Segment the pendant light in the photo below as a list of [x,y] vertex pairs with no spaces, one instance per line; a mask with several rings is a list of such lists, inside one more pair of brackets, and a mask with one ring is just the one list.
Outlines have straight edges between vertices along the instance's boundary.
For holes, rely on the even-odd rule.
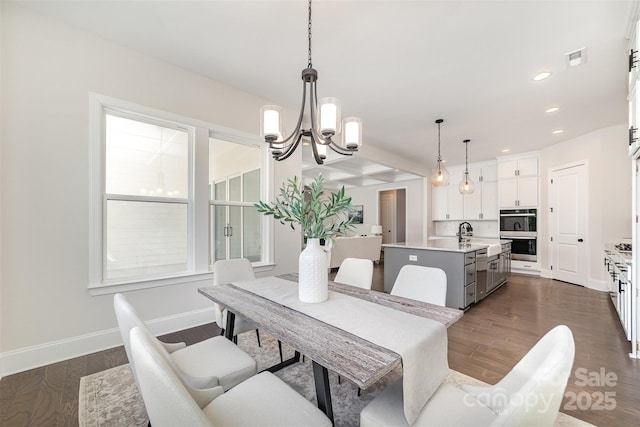
[[466,194],[470,194],[474,192],[474,184],[469,174],[468,169],[468,144],[471,140],[467,139],[462,142],[465,144],[465,170],[463,178],[459,185],[459,192],[464,195]]
[[440,126],[444,119],[438,119],[434,122],[438,125],[438,153],[437,164],[436,168],[432,171],[431,179],[432,185],[436,187],[445,186],[449,184],[449,173],[446,169],[442,164],[440,149],[441,140],[440,139]]

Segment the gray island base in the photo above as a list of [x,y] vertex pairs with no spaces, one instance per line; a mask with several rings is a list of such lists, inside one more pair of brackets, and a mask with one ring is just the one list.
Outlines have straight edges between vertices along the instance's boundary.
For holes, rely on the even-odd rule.
[[501,249],[498,253],[487,255],[488,244],[460,244],[453,239],[429,240],[425,243],[400,243],[384,244],[384,292],[390,292],[401,268],[408,264],[439,268],[445,271],[447,278],[447,289],[446,306],[451,308],[466,309],[473,303],[478,302],[505,283],[510,272],[510,240],[500,240]]

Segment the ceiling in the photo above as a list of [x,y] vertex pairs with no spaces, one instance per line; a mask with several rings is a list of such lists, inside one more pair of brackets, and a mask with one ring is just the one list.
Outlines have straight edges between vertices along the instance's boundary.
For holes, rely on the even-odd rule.
[[[507,148],[513,154],[539,149],[627,120],[627,54],[630,17],[637,10],[633,1],[328,1],[316,0],[313,4],[313,65],[318,71],[318,95],[340,98],[343,115],[362,117],[364,144],[422,166],[425,175],[437,157],[437,127],[433,121],[442,117],[442,157],[451,164],[464,164],[464,139],[469,139],[469,162],[484,161],[502,155]],[[300,71],[307,66],[307,1],[82,1],[64,2],[52,0],[39,2],[19,1],[25,6],[105,38],[266,99],[297,112],[301,96]],[[407,179],[406,173],[394,170],[394,163],[381,167],[357,154],[340,167],[323,169],[324,173],[345,174],[344,182],[356,185]],[[568,67],[565,54],[586,47],[586,63],[577,67]],[[536,83],[531,77],[543,70],[553,72],[550,78]],[[304,162],[307,173],[317,172],[312,162]],[[552,105],[561,107],[556,113],[544,113]],[[259,117],[256,111],[256,133],[259,129]]]

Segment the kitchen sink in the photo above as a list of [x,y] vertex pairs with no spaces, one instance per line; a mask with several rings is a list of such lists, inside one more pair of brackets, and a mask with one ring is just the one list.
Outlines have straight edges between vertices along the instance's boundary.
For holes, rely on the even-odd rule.
[[500,254],[502,251],[502,245],[500,244],[489,244],[487,251],[488,252],[487,255],[489,257]]

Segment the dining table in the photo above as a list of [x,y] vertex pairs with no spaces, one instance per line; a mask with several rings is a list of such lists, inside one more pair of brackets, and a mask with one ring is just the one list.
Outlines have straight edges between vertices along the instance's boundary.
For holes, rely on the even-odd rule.
[[231,339],[236,314],[243,317],[278,340],[286,343],[296,350],[293,357],[269,368],[272,372],[299,361],[301,353],[311,359],[318,407],[333,421],[333,411],[328,374],[329,370],[352,382],[362,389],[366,389],[398,366],[402,364],[405,400],[405,415],[409,423],[416,418],[422,407],[448,374],[446,329],[462,317],[463,311],[329,281],[328,301],[313,304],[300,302],[297,297],[298,277],[295,273],[198,288],[198,292],[228,310],[225,337]]

